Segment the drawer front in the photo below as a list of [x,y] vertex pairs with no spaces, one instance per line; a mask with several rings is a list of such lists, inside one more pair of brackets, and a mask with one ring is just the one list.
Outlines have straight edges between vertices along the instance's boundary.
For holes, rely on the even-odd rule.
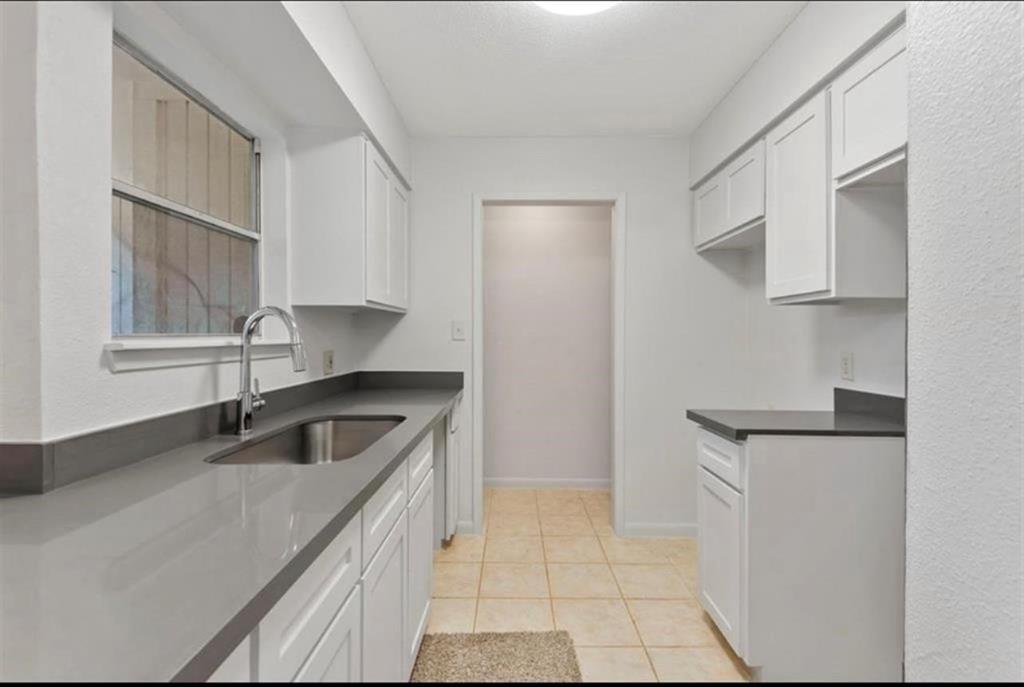
[[362,631],[361,614],[362,610],[360,589],[357,585],[333,620],[322,638],[296,677],[294,682],[332,682],[353,683],[362,681],[361,664],[361,635]]
[[292,586],[264,618],[259,625],[259,676],[261,681],[291,681],[319,641],[345,599],[359,580],[361,569],[361,517],[357,515]]
[[415,492],[433,466],[433,448],[434,432],[430,431],[413,451],[408,460],[408,492],[410,496]]
[[704,429],[698,429],[697,449],[698,463],[739,491],[743,491],[745,487],[745,444],[733,442]]
[[391,529],[403,513],[407,504],[408,486],[407,462],[405,460],[366,503],[362,510],[362,568],[365,569]]

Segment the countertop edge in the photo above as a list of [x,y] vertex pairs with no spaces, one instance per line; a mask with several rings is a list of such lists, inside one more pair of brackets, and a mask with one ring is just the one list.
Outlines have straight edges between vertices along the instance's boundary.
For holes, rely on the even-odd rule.
[[[687,409],[686,418],[714,433],[732,441],[745,441],[751,436],[825,436],[848,437],[885,437],[905,438],[907,430],[885,429],[848,429],[772,428],[750,428],[734,427],[715,420],[704,413],[714,411],[706,411]],[[818,412],[830,413],[833,411],[811,411]]]
[[452,395],[425,425],[366,486],[326,525],[217,633],[171,678],[171,682],[205,682],[230,655],[252,632],[263,618],[347,525],[375,491],[388,479],[418,444],[454,406],[463,397],[464,389],[452,389]]

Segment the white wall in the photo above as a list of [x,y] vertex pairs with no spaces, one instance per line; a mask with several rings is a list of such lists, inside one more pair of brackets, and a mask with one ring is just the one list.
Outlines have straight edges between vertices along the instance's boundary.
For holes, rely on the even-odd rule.
[[407,181],[411,182],[409,136],[404,123],[350,19],[342,3],[338,1],[290,1],[282,3],[334,78],[368,128],[368,133],[379,145],[392,164]]
[[696,183],[743,146],[774,119],[780,116],[799,99],[816,87],[867,41],[900,15],[907,3],[900,1],[861,1],[827,2],[816,0],[809,3],[691,134],[690,183]]
[[1022,140],[1022,49],[1024,17],[1020,3],[914,3],[909,6],[909,234],[908,445],[906,678],[913,681],[1021,681],[1024,677],[1024,596],[1022,442]]
[[[462,370],[468,375],[463,417],[466,447],[471,445],[472,369],[469,342],[450,342],[450,320],[471,322],[472,202],[473,193],[567,193],[611,197],[626,193],[625,336],[625,509],[628,529],[635,532],[691,532],[695,518],[695,426],[684,417],[686,407],[736,406],[742,398],[743,373],[735,363],[745,342],[743,265],[740,256],[722,256],[713,263],[696,256],[690,245],[687,147],[683,140],[648,138],[467,139],[414,140],[413,250],[412,301],[409,313],[397,323],[364,321],[361,325],[380,341],[365,360],[365,367],[379,369],[424,368]],[[463,492],[462,520],[471,518],[471,495],[467,485]],[[465,450],[463,475],[471,475],[470,450]]]
[[[6,126],[6,115],[14,110],[4,101],[5,142],[11,134],[33,144],[38,158],[37,189],[10,206],[5,189],[4,223],[13,215],[21,217],[19,249],[29,259],[12,274],[4,270],[4,343],[15,338],[11,326],[21,322],[38,322],[38,338],[29,327],[17,342],[21,349],[4,347],[3,441],[51,439],[235,397],[238,383],[238,364],[207,365],[111,374],[103,359],[103,347],[110,339],[111,40],[114,13],[109,2],[26,4],[37,16],[37,54],[17,63],[19,77],[31,81],[20,92],[35,90],[36,121],[28,117],[14,134]],[[288,159],[283,127],[225,66],[216,61],[153,4],[118,5],[118,29],[260,137],[263,148],[263,301],[272,304],[288,304]],[[296,313],[309,350],[310,369],[299,375],[292,373],[287,358],[258,361],[254,369],[266,390],[319,377],[323,348],[334,348],[336,374],[358,369],[363,349],[348,316],[328,311]],[[40,291],[38,299],[32,298],[36,272]],[[8,277],[18,282],[18,291],[8,290]],[[31,241],[37,242],[38,254],[33,256]],[[5,250],[5,261],[16,255]]]
[[[833,387],[841,387],[903,397],[905,392],[906,301],[886,300],[843,303],[836,305],[769,305],[765,296],[765,259],[763,246],[758,246],[746,255],[748,375],[749,381],[747,406],[755,408],[832,410],[833,404]],[[854,381],[842,380],[840,372],[840,357],[845,351],[854,354]]]
[[17,431],[26,436],[39,434],[41,409],[39,357],[39,304],[37,210],[35,123],[35,81],[31,66],[36,47],[36,5],[31,3],[0,3],[0,157],[0,309],[0,438]]
[[607,205],[512,205],[485,205],[483,232],[484,386],[484,481],[493,486],[564,486],[607,487],[611,476],[612,305],[611,234],[612,208]]

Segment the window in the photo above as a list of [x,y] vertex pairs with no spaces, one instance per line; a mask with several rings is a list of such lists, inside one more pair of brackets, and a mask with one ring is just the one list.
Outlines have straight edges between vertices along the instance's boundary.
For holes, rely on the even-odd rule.
[[230,334],[240,331],[245,318],[257,307],[259,267],[258,186],[259,158],[255,139],[208,103],[119,39],[113,47],[112,253],[111,315],[113,336]]

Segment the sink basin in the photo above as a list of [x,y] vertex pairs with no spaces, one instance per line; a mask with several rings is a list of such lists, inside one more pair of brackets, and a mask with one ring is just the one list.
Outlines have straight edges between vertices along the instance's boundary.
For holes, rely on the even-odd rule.
[[287,429],[266,439],[210,461],[217,464],[320,464],[345,460],[357,456],[406,419],[400,416],[361,416],[325,419],[307,422]]

